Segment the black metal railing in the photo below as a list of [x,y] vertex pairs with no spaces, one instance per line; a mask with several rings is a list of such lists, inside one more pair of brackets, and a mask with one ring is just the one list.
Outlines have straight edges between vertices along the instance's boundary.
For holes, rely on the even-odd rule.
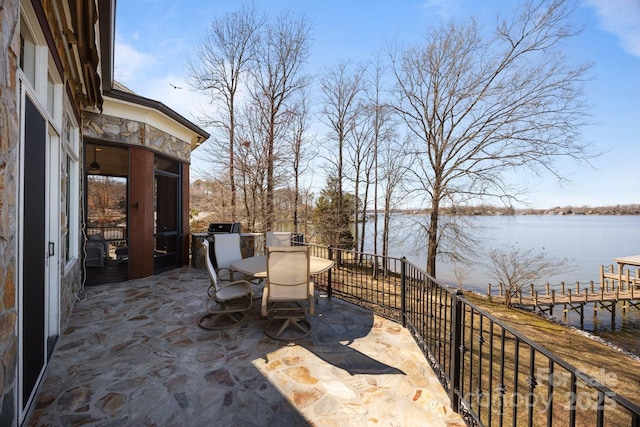
[[461,414],[469,425],[500,426],[506,425],[519,426],[623,426],[640,427],[640,407],[614,392],[611,387],[615,387],[617,380],[614,374],[601,370],[602,374],[597,378],[588,375],[539,345],[464,297],[461,292],[443,285],[403,258],[382,257],[377,255],[308,244],[312,255],[332,259],[335,263],[332,269],[314,278],[316,286],[329,294],[367,308],[378,314],[401,323],[410,331],[449,395],[452,409]]
[[[102,254],[103,260],[98,260],[94,258],[89,261],[91,267],[109,267],[111,264],[118,265],[128,261],[128,243],[127,228],[123,226],[110,226],[106,227],[100,226],[87,226],[85,232],[85,236],[87,240],[87,247],[98,245],[102,245],[104,249]],[[127,275],[112,275],[114,280],[126,279]],[[99,273],[104,276],[103,272]]]
[[124,226],[87,226],[86,231],[86,235],[100,234],[103,240],[123,240],[127,238],[127,228]]

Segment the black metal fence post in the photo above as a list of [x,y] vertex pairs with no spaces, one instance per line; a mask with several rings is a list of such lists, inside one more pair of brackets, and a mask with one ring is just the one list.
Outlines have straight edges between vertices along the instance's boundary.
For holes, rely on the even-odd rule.
[[406,327],[407,306],[406,301],[407,296],[406,287],[407,284],[406,279],[406,257],[402,257],[400,261],[401,261],[401,276],[400,280],[401,284],[401,315],[402,323],[403,327]]
[[[327,292],[328,298],[332,298],[332,272],[333,268],[328,269],[328,275]],[[329,260],[333,260],[334,259],[332,246],[328,246],[328,254]]]
[[451,386],[449,391],[452,410],[459,413],[460,402],[460,398],[459,394],[461,389],[461,354],[462,340],[463,306],[460,298],[462,295],[462,290],[457,290],[455,294],[451,294],[452,302],[452,315],[451,319],[452,325],[452,336],[450,360],[450,369],[449,376],[451,380]]

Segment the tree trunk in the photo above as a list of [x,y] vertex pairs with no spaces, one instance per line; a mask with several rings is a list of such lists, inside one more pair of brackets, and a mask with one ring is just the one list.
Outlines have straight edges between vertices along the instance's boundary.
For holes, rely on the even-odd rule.
[[236,210],[236,194],[235,171],[235,155],[234,151],[235,131],[235,120],[233,96],[232,94],[230,104],[230,116],[229,139],[229,174],[231,198],[231,220],[234,221],[237,219]]
[[274,121],[273,115],[271,120],[268,138],[267,169],[267,182],[266,203],[266,207],[265,230],[272,230],[274,207],[273,199],[274,195]]
[[434,197],[432,201],[429,225],[428,226],[428,238],[427,261],[426,273],[436,278],[436,263],[438,247],[438,230],[439,204],[438,199]]

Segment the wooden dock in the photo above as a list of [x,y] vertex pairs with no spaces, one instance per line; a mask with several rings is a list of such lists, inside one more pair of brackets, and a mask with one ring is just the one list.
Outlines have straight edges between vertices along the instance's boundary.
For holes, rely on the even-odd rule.
[[[623,312],[629,309],[635,308],[640,310],[640,282],[610,279],[602,281],[597,287],[592,280],[587,286],[581,286],[578,281],[574,286],[568,287],[562,282],[559,290],[551,289],[549,284],[545,284],[545,289],[541,291],[536,289],[534,285],[530,285],[528,294],[521,289],[511,298],[512,305],[529,308],[552,316],[555,306],[562,306],[564,316],[570,311],[576,311],[580,317],[580,328],[584,328],[584,320],[585,306],[592,304],[595,317],[599,311],[605,310],[610,313],[612,325],[614,324],[618,305]],[[499,296],[491,295],[491,284],[488,288],[490,299],[504,299],[505,287],[499,284]]]
[[[631,276],[630,269],[624,269],[625,264],[619,262],[618,267],[618,271],[616,271],[613,264],[609,265],[607,270],[602,264],[600,267],[600,284],[609,284],[614,285],[617,283],[621,285],[636,285],[640,286],[640,268],[636,268],[635,276]],[[632,259],[639,258],[636,262],[640,263],[640,257],[634,257],[627,257],[626,259]],[[624,258],[620,258],[620,260],[626,260]]]

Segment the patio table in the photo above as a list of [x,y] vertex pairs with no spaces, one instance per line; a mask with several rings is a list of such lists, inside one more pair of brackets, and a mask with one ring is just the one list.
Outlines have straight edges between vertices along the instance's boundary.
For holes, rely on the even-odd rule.
[[[249,257],[233,263],[229,266],[234,270],[257,278],[267,278],[267,264],[265,255],[259,255],[257,256]],[[310,274],[315,275],[320,274],[328,270],[333,266],[334,261],[323,258],[312,256],[310,258]]]

